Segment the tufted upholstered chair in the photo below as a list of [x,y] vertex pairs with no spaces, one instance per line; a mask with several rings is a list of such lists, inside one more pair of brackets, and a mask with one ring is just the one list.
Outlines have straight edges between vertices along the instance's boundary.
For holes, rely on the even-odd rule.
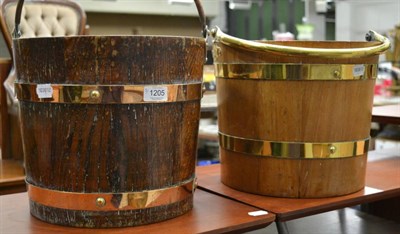
[[[86,15],[79,5],[75,2],[67,0],[26,0],[21,15],[21,37],[41,37],[62,36],[81,35],[85,33]],[[0,13],[1,23],[1,28],[7,44],[11,51],[12,42],[11,33],[14,28],[15,13],[18,0],[3,0]]]
[[[86,14],[77,3],[69,0],[25,0],[23,7],[20,26],[21,32],[21,38],[36,37],[68,36],[85,34],[86,26]],[[18,118],[18,103],[15,97],[14,92],[15,71],[12,69],[7,78],[1,78],[1,91],[0,95],[7,95],[7,106],[1,106],[1,114],[3,120],[8,119],[9,123],[6,121],[1,121],[2,140],[1,144],[2,158],[11,158],[22,159],[22,149]],[[1,0],[0,13],[0,27],[9,50],[11,57],[13,57],[12,52],[12,33],[14,29],[15,15],[18,0]],[[3,118],[6,114],[9,118]]]

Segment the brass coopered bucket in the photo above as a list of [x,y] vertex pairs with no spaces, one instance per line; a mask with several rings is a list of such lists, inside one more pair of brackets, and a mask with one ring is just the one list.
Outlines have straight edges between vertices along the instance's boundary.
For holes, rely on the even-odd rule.
[[44,221],[56,224],[80,227],[116,227],[142,225],[170,219],[188,212],[193,206],[193,199],[199,118],[205,45],[205,38],[154,36],[72,36],[74,37],[14,38],[14,55],[17,74],[16,88],[20,107],[27,182],[31,214]]
[[251,193],[272,196],[298,198],[312,198],[336,196],[352,193],[362,189],[365,184],[365,174],[373,100],[373,90],[377,72],[378,55],[389,47],[389,40],[372,31],[368,36],[376,41],[366,42],[279,41],[258,42],[242,40],[222,33],[217,27],[210,32],[214,38],[213,53],[217,83],[218,118],[221,166],[221,179],[223,183],[235,189]]

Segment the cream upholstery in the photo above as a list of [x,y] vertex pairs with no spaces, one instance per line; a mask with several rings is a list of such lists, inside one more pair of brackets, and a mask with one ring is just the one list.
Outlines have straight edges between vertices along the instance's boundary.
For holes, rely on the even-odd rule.
[[[41,37],[62,36],[79,35],[80,24],[79,19],[80,19],[80,15],[75,9],[64,6],[57,6],[44,3],[38,3],[26,2],[22,11],[21,20],[21,29],[22,37]],[[4,9],[8,14],[5,15],[5,19],[9,33],[12,32],[14,28],[14,21],[16,8],[16,4],[9,5]]]
[[[75,2],[63,0],[26,0],[22,9],[20,26],[21,32],[21,38],[36,37],[68,36],[82,34],[84,31],[84,24],[86,21],[86,15],[79,6]],[[16,0],[8,0],[3,3],[2,12],[2,17],[6,26],[8,33],[9,40],[11,41],[11,35],[14,29],[16,8],[18,1]],[[4,83],[4,87],[8,94],[8,112],[15,115],[17,111],[17,100],[14,93],[15,72],[13,68],[9,76]]]
[[[20,26],[22,37],[40,37],[63,36],[81,35],[85,33],[86,15],[82,8],[75,1],[67,0],[25,0],[21,14],[21,21]],[[14,29],[15,13],[18,0],[1,0],[0,19],[1,19],[0,23],[3,34],[11,53],[12,40],[11,35]]]
[[[76,35],[81,35],[85,33],[86,19],[86,14],[76,2],[69,0],[25,0],[21,14],[21,21],[20,26],[22,38],[35,37],[69,36]],[[15,96],[14,88],[14,84],[16,77],[15,69],[13,67],[6,79],[2,78],[5,81],[0,89],[0,96],[7,96],[7,106],[0,106],[0,112],[2,117],[7,116],[10,121],[6,122],[2,118],[1,125],[2,133],[1,138],[9,138],[10,145],[4,145],[4,140],[1,145],[2,157],[7,158],[13,158],[17,155],[21,155],[20,151],[22,147],[21,138],[17,133],[19,127],[18,118],[18,101]],[[13,57],[11,48],[12,44],[12,40],[11,35],[14,29],[15,15],[18,0],[0,0],[0,24],[3,35],[12,58]],[[10,127],[13,123],[16,127]]]

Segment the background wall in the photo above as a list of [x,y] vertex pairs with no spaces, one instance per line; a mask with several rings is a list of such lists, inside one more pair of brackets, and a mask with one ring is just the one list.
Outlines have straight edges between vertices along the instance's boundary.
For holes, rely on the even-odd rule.
[[10,57],[7,47],[5,43],[5,41],[1,33],[0,34],[0,57],[3,58],[10,58]]
[[[90,27],[90,34],[95,35],[160,35],[183,36],[201,37],[201,25],[199,19],[196,17],[174,16],[152,15],[137,15],[127,14],[105,13],[97,13],[87,12],[88,24]],[[0,57],[10,57],[8,50],[5,44],[4,38],[0,34]]]
[[380,33],[384,34],[395,27],[396,24],[400,24],[400,0],[336,0],[336,40],[365,40],[365,34],[371,29]]
[[127,14],[105,13],[99,13],[87,12],[88,23],[90,26],[90,34],[99,35],[169,35],[190,36],[194,36],[198,37],[201,36],[201,25],[199,19],[195,17],[176,16],[150,15],[137,15]]
[[[286,24],[286,29],[296,35],[295,24],[302,23],[302,19],[306,13],[306,4],[308,12],[307,22],[314,25],[314,40],[364,40],[365,33],[371,29],[383,34],[393,28],[396,24],[400,24],[400,0],[334,0],[335,6],[334,16],[329,23],[326,14],[317,13],[315,9],[317,0],[254,0],[249,10],[227,10],[229,5],[228,1],[214,0],[202,0],[206,13],[212,21],[211,25],[217,25],[226,32],[237,37],[254,40],[263,38],[272,39],[272,30],[278,30],[281,23]],[[79,1],[87,12],[88,22],[91,28],[91,34],[100,35],[163,35],[200,36],[201,28],[194,5],[167,5],[167,0],[157,0],[135,1],[131,0],[105,1],[81,0]],[[10,57],[4,41],[0,35],[0,57]],[[143,7],[147,4],[153,4],[152,7]],[[116,4],[120,7],[113,8]]]
[[[91,28],[91,34],[102,35],[165,35],[188,36],[200,36],[201,26],[197,10],[193,0],[115,0],[111,1],[97,0],[80,0],[79,2],[88,15],[88,23]],[[215,17],[219,11],[219,1],[213,0],[202,0],[201,2],[207,17]]]
[[304,5],[306,6],[304,7],[308,9],[307,14],[309,15],[305,17],[307,18],[307,22],[314,26],[313,39],[314,40],[325,40],[327,39],[326,34],[326,25],[327,23],[325,14],[320,14],[316,12],[316,9],[315,0],[308,0],[308,3]]
[[[86,11],[88,24],[90,27],[90,34],[95,35],[159,35],[188,36],[201,37],[201,26],[196,8],[193,0],[76,0],[82,7]],[[220,0],[202,0],[202,4],[207,17],[212,18],[219,14]],[[3,38],[0,35],[0,57],[9,57],[9,55]]]
[[272,31],[279,30],[279,24],[286,24],[286,30],[296,35],[295,25],[301,23],[305,13],[305,5],[303,0],[268,0],[262,1],[253,0],[253,2],[250,9],[238,9],[228,10],[228,34],[245,39],[255,40],[264,38],[270,40],[272,39]]

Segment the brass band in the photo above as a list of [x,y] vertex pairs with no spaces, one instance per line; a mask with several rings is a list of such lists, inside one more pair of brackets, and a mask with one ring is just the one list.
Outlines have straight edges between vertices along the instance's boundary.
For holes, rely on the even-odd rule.
[[122,193],[82,193],[70,192],[51,190],[35,186],[31,184],[27,183],[29,198],[33,201],[49,207],[72,210],[99,211],[107,211],[130,210],[142,209],[147,208],[166,205],[181,201],[192,196],[195,188],[195,179],[190,179],[177,186],[161,189],[138,192]]
[[[40,98],[36,91],[38,84],[16,83],[15,86],[17,96],[20,101],[40,102],[63,103],[76,103],[83,104],[87,103],[98,104],[129,104],[148,103],[171,102],[178,102],[196,100],[200,100],[202,96],[202,83],[186,84],[179,84],[135,85],[85,85],[63,84],[49,84],[52,90],[52,94],[50,98]],[[145,100],[145,88],[161,89],[165,90],[166,96],[161,100]]]
[[313,143],[309,142],[277,142],[253,139],[249,139],[227,135],[219,132],[219,141],[220,147],[227,150],[259,156],[269,156],[285,158],[305,158],[309,159],[316,158],[342,158],[347,157],[360,156],[368,152],[369,138],[363,140],[344,142],[335,142],[323,143],[317,142]]
[[354,80],[377,79],[377,64],[215,64],[215,76],[219,78],[248,79],[282,80]]

